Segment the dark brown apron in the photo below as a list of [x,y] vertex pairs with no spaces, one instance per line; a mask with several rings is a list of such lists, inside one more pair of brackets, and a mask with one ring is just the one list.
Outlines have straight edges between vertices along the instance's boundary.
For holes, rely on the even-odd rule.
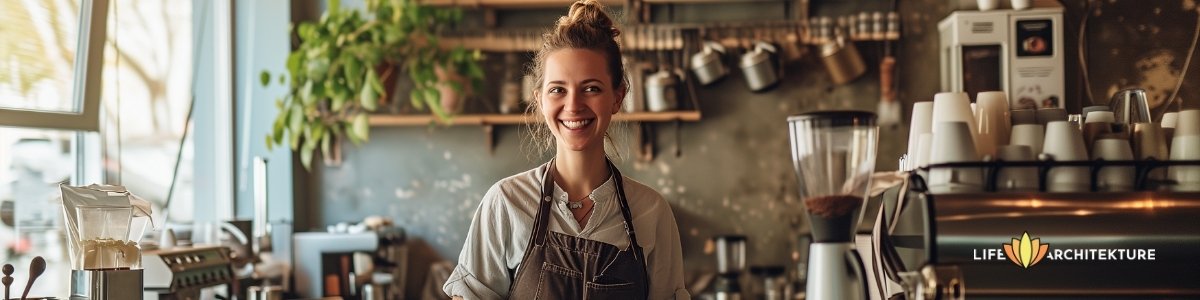
[[607,162],[614,177],[621,211],[630,247],[624,251],[611,244],[585,239],[547,230],[550,214],[554,184],[551,175],[554,165],[553,159],[542,177],[543,186],[540,203],[526,251],[509,291],[510,299],[608,299],[635,300],[648,298],[649,289],[643,249],[638,245],[627,200],[623,189],[622,176],[611,162]]

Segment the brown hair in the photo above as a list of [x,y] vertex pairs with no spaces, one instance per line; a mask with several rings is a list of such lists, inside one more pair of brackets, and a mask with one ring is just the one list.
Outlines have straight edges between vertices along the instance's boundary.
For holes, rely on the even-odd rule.
[[[543,154],[554,147],[554,139],[540,114],[541,90],[544,84],[545,63],[550,54],[563,49],[585,49],[598,52],[605,57],[614,91],[624,90],[628,93],[628,82],[622,60],[621,49],[617,38],[620,34],[613,21],[605,11],[603,5],[596,0],[579,0],[572,4],[567,15],[560,17],[553,28],[543,34],[541,47],[535,56],[528,74],[534,78],[534,88],[531,92],[533,101],[528,107],[527,112],[536,121],[529,124],[531,142],[526,144],[531,146],[536,154]],[[606,146],[611,146],[612,140],[611,135],[606,133]]]

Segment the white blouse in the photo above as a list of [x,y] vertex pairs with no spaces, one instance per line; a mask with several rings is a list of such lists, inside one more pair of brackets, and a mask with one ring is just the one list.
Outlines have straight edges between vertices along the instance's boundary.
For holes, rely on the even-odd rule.
[[[511,283],[509,269],[515,270],[522,261],[538,210],[542,175],[547,169],[548,163],[539,167],[501,180],[492,186],[484,196],[473,217],[457,266],[443,287],[443,291],[450,296],[461,296],[465,299],[506,299]],[[675,299],[690,299],[690,295],[684,287],[681,246],[677,225],[669,204],[653,189],[626,177],[623,182],[636,234],[646,256],[650,295],[652,300]],[[592,191],[589,197],[595,203],[594,210],[585,227],[581,228],[566,205],[568,195],[556,183],[552,196],[556,201],[551,207],[548,230],[615,245],[621,249],[627,249],[629,243],[623,224],[615,183],[611,178]]]

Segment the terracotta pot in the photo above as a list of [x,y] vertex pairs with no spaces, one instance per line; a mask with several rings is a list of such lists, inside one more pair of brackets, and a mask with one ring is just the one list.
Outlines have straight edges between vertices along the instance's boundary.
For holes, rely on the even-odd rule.
[[[465,98],[472,93],[472,88],[467,77],[456,72],[445,70],[440,66],[436,66],[434,70],[438,80],[437,88],[441,96],[440,103],[443,110],[448,113],[455,114],[461,112],[465,103]],[[449,82],[455,82],[463,89],[460,91],[456,91]]]

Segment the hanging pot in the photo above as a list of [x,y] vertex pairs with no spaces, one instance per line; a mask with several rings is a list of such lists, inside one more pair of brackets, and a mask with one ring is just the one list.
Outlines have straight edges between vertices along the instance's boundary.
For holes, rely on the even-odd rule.
[[676,109],[678,103],[676,88],[679,80],[666,67],[657,72],[648,76],[645,83],[647,109],[652,112],[657,112],[668,111]]
[[700,52],[692,55],[691,60],[692,70],[702,85],[707,85],[717,81],[723,78],[728,74],[728,70],[721,59],[727,50],[720,44],[713,41],[704,41],[704,46]]
[[760,41],[755,43],[754,49],[744,54],[741,58],[740,67],[742,70],[746,81],[751,91],[758,92],[764,91],[774,86],[778,83],[778,77],[773,62],[772,55],[778,51],[773,45]]
[[865,73],[866,69],[865,63],[853,43],[848,41],[842,36],[838,34],[838,37],[827,42],[822,45],[821,52],[822,60],[834,83],[839,84],[844,84],[852,81]]

